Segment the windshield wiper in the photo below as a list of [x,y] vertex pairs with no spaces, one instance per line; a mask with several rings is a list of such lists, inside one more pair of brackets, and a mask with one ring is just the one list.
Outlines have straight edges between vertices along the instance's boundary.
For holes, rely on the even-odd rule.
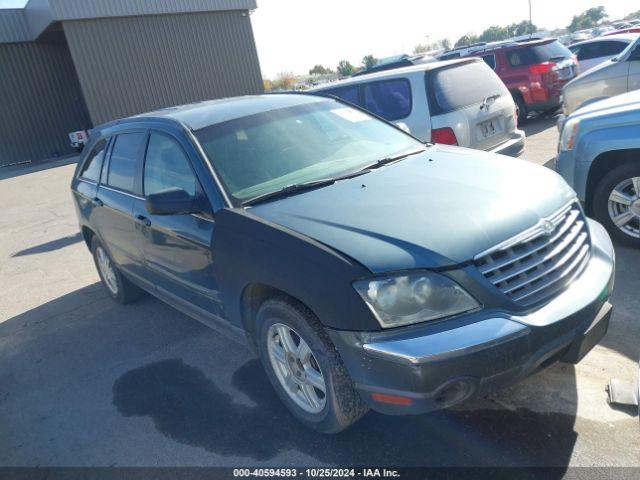
[[418,154],[423,152],[427,149],[422,148],[413,151],[405,152],[392,156],[385,157],[377,160],[376,162],[366,166],[362,168],[359,172],[366,172],[371,170],[376,169],[394,162],[402,160],[410,156]]
[[333,184],[338,181],[355,177],[368,173],[368,171],[362,170],[335,177],[328,178],[293,184],[288,185],[278,190],[259,195],[243,202],[241,206],[248,206],[263,202],[272,199],[312,189],[319,188]]

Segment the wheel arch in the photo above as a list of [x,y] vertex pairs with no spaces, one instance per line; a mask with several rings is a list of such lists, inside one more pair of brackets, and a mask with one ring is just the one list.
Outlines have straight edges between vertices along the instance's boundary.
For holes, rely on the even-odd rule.
[[256,341],[256,322],[257,314],[260,308],[266,301],[277,298],[300,306],[307,310],[317,318],[319,318],[312,309],[302,301],[294,296],[278,288],[259,282],[254,282],[245,286],[240,297],[240,308],[242,323],[249,343],[252,348],[257,348]]
[[640,162],[640,148],[635,148],[631,149],[615,150],[600,153],[591,164],[587,178],[585,196],[585,208],[588,215],[593,215],[593,197],[598,184],[608,171],[634,161]]

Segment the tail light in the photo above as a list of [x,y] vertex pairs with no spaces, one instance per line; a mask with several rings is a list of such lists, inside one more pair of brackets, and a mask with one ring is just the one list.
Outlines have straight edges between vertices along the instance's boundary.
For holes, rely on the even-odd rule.
[[443,128],[433,129],[431,133],[431,141],[434,143],[444,144],[451,145],[458,145],[458,141],[454,132],[450,127]]
[[530,65],[529,69],[532,74],[538,74],[540,75],[549,73],[553,71],[556,66],[555,62],[546,61],[541,63]]

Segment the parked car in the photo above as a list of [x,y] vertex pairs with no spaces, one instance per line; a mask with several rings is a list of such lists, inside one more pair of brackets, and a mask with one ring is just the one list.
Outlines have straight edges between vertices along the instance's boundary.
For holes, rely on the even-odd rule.
[[571,36],[572,41],[575,42],[583,41],[589,39],[593,37],[592,31],[590,29],[588,30],[583,30],[572,33]]
[[[581,75],[564,86],[562,91],[563,107],[564,116],[568,115],[580,108],[594,102],[640,88],[640,39],[637,39],[618,55],[610,60],[604,62]],[[559,126],[564,120],[563,116],[559,120]]]
[[566,120],[561,134],[556,169],[574,189],[585,206],[588,215],[592,215],[605,226],[613,238],[623,243],[640,248],[640,90],[631,92],[593,103],[574,112]]
[[[411,133],[422,141],[463,146],[515,156],[519,155],[525,147],[525,133],[517,128],[516,107],[503,83],[484,63],[476,59],[444,61],[374,73],[324,85],[310,90],[313,94],[331,95],[362,107],[378,116],[408,129]],[[468,83],[473,78],[473,89]]]
[[578,75],[579,69],[577,61],[569,49],[563,45],[556,39],[547,39],[516,42],[497,42],[463,50],[462,56],[469,55],[481,57],[497,74],[507,87],[513,98],[518,108],[518,121],[521,125],[526,120],[528,113],[551,110],[557,108],[561,105],[560,94],[562,86]]
[[635,41],[639,35],[635,34],[623,34],[618,35],[599,37],[588,40],[571,45],[568,49],[578,58],[581,73],[585,72],[605,61],[609,60],[622,52],[627,46]]
[[627,28],[622,29],[614,30],[605,34],[606,36],[623,34],[636,33],[640,33],[640,27],[636,27],[632,26]]
[[133,300],[145,290],[224,334],[242,337],[259,355],[268,377],[283,402],[302,423],[323,432],[337,432],[360,418],[370,408],[387,414],[416,414],[450,406],[508,385],[559,360],[575,364],[605,335],[610,316],[615,254],[605,229],[585,216],[573,192],[558,174],[538,165],[474,150],[422,143],[396,127],[346,103],[322,97],[290,94],[225,99],[173,108],[111,123],[95,129],[74,175],[71,188],[82,234],[92,253],[107,294],[122,304]]

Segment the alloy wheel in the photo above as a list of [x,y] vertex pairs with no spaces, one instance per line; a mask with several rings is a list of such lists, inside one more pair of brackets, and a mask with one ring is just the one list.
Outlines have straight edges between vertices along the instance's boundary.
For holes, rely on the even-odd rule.
[[110,292],[115,296],[118,294],[118,284],[116,274],[110,259],[102,247],[98,246],[96,250],[96,254],[98,267],[106,285]]
[[308,344],[297,332],[288,326],[280,323],[276,323],[269,327],[267,341],[269,358],[273,369],[282,387],[292,401],[306,412],[316,414],[324,409],[326,402],[326,385],[324,377],[319,365]]
[[612,191],[609,197],[608,204],[608,209],[609,215],[612,221],[622,232],[635,238],[640,238],[640,177],[633,177],[624,180],[617,184]]

